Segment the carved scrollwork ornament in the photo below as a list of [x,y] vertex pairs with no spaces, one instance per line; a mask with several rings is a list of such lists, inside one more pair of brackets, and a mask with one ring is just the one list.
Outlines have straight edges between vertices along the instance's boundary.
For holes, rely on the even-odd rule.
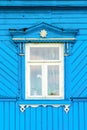
[[64,110],[67,114],[68,113],[70,108],[69,109],[70,105],[66,105],[64,106]]
[[28,108],[30,107],[35,108],[40,107],[38,106],[46,107],[51,106],[56,108],[63,107],[64,107],[64,110],[67,114],[69,112],[70,108],[69,109],[70,105],[60,104],[35,104],[37,105],[33,104],[26,104],[28,105],[24,104],[20,104],[19,107],[20,107],[20,111],[23,112]]
[[20,111],[23,112],[25,111],[26,107],[26,105],[22,105],[24,104],[18,106],[20,106]]

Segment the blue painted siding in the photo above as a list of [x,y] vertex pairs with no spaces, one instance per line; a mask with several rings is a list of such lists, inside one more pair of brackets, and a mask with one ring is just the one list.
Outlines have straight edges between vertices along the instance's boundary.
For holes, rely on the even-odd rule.
[[17,49],[10,41],[5,41],[3,38],[3,41],[0,41],[0,62],[1,60],[0,65],[0,98],[1,98],[9,97],[14,98],[12,97],[17,98],[19,94],[19,76],[18,71],[19,67],[18,62],[19,64],[18,60]]
[[[70,66],[71,70],[71,72],[67,71],[67,73],[71,73],[71,77],[72,77],[71,81],[67,81],[67,86],[69,87],[70,84],[71,96],[80,97],[78,96],[84,97],[87,95],[86,92],[86,81],[87,83],[86,75],[87,71],[86,66],[86,55],[87,45],[86,41],[87,39],[86,34],[87,36],[87,29],[86,31],[87,25],[86,23],[87,19],[87,10],[53,10],[47,10],[41,9],[35,10],[37,9],[31,10],[27,10],[29,9],[23,10],[20,9],[15,11],[14,9],[12,10],[0,10],[1,15],[0,16],[0,33],[1,33],[0,37],[1,41],[0,48],[1,62],[0,67],[1,77],[2,79],[0,92],[1,90],[5,97],[7,95],[15,96],[14,97],[19,95],[18,88],[20,89],[20,84],[21,84],[19,80],[20,78],[19,71],[19,57],[17,51],[17,47],[12,43],[11,36],[9,30],[11,28],[15,28],[13,29],[19,28],[30,27],[33,25],[35,25],[42,22],[46,22],[55,26],[67,29],[68,28],[75,29],[79,29],[79,32],[77,36],[77,40],[73,48],[72,54],[71,56],[67,58],[68,66]],[[71,84],[69,83],[72,82]],[[79,88],[79,92],[78,90]]]
[[44,107],[32,108],[31,107],[27,109],[26,110],[24,113],[20,112],[19,107],[15,102],[0,102],[0,129],[3,130],[22,130],[41,130],[67,130],[83,130],[81,129],[86,130],[87,128],[86,118],[87,116],[87,102],[75,102],[71,105],[69,113],[66,114],[63,109],[62,107],[56,108],[51,107],[49,106],[45,108]]
[[56,7],[54,6],[59,7],[79,7],[77,6],[82,7],[87,7],[87,2],[86,1],[78,0],[80,1],[76,0],[72,1],[73,0],[46,0],[42,1],[44,0],[39,0],[39,2],[36,0],[32,1],[28,0],[11,0],[13,1],[8,0],[4,0],[4,2],[1,0],[0,2],[0,6],[4,7],[2,6],[8,6],[9,7],[10,6],[15,7],[16,6],[29,7],[34,6],[35,7],[40,6],[44,7],[42,6],[49,7],[47,6],[51,7],[49,6]]
[[[62,107],[56,108],[50,107],[52,106],[44,107],[32,108],[30,107],[26,109],[23,113],[19,110],[19,106],[18,102],[13,102],[9,100],[14,99],[21,97],[21,103],[24,99],[24,95],[22,95],[24,91],[24,82],[20,80],[24,77],[22,77],[21,68],[20,64],[24,62],[23,61],[20,63],[20,57],[18,54],[18,47],[12,42],[11,35],[9,31],[10,28],[27,28],[42,22],[45,22],[58,27],[68,29],[79,29],[78,35],[77,36],[77,40],[73,47],[71,56],[65,57],[66,62],[65,87],[65,100],[69,100],[69,97],[83,98],[87,98],[87,42],[87,10],[81,9],[72,9],[63,8],[59,9],[55,8],[46,8],[46,9],[37,7],[32,9],[26,8],[18,8],[14,9],[10,8],[0,9],[0,130],[45,130],[86,130],[87,128],[86,117],[87,119],[87,102],[81,101],[83,102],[76,101],[78,102],[72,102],[71,104],[69,113],[66,114]],[[5,99],[9,99],[6,103]],[[75,7],[75,3],[74,1],[74,5]],[[2,4],[3,5],[7,3]]]
[[[55,26],[59,26],[58,27],[67,29],[68,28],[76,29],[80,29],[78,37],[78,40],[83,40],[85,39],[86,41],[87,37],[86,39],[87,29],[86,31],[87,25],[86,23],[87,19],[87,11],[75,11],[69,10],[71,11],[65,10],[58,10],[60,11],[56,10],[48,10],[44,11],[44,10],[39,11],[33,10],[35,11],[31,10],[27,10],[25,11],[21,10],[17,11],[18,10],[14,11],[14,10],[12,11],[8,10],[4,11],[4,14],[3,11],[4,10],[0,11],[1,16],[0,17],[0,25],[1,33],[0,38],[1,40],[6,39],[4,40],[9,40],[10,36],[10,34],[8,30],[10,28],[17,28],[32,27],[30,26],[35,25],[42,22],[46,22]],[[34,13],[34,15],[31,14]]]
[[72,95],[78,97],[76,96],[81,97],[86,97],[87,95],[86,91],[87,87],[86,85],[87,83],[87,75],[86,77],[87,73],[87,67],[86,69],[87,60],[87,55],[86,57],[87,53],[86,55],[87,49],[87,41],[82,41],[77,43],[77,47],[74,47],[73,53],[74,53],[72,56]]

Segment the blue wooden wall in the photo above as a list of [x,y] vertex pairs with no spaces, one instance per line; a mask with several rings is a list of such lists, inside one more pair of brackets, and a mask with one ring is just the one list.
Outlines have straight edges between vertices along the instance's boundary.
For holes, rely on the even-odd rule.
[[9,41],[4,40],[4,37],[2,41],[0,41],[0,61],[1,59],[0,66],[0,80],[1,78],[0,85],[0,98],[8,97],[9,99],[9,97],[12,98],[16,98],[18,95],[19,82],[18,73],[18,67],[19,69],[18,65],[19,61],[18,62],[17,50],[15,46]]
[[[11,36],[9,29],[12,28],[14,29],[19,28],[24,28],[30,27],[33,25],[37,25],[38,23],[45,22],[55,26],[67,29],[67,28],[72,29],[79,29],[78,35],[77,36],[77,40],[74,46],[73,45],[72,55],[67,58],[68,60],[69,58],[69,66],[71,66],[71,78],[72,76],[70,88],[71,90],[72,88],[71,95],[76,97],[79,96],[86,96],[86,71],[87,73],[86,64],[86,56],[87,42],[86,44],[87,36],[86,38],[87,32],[86,28],[87,26],[86,22],[87,20],[87,11],[85,10],[62,10],[46,9],[45,11],[42,9],[35,9],[31,10],[27,9],[25,10],[20,9],[18,10],[0,10],[0,55],[1,62],[0,66],[1,78],[1,87],[0,91],[2,91],[4,96],[8,96],[15,97],[19,95],[20,83],[19,79],[20,79],[19,73],[20,69],[19,62],[18,50],[16,46],[12,41]],[[8,87],[4,87],[3,87],[3,85],[6,86]],[[79,92],[78,90],[79,87]]]
[[[87,94],[87,10],[83,8],[58,8],[46,7],[46,9],[38,7],[33,8],[17,7],[19,8],[13,7],[15,8],[1,8],[0,11],[0,130],[45,130],[79,130],[86,130],[87,128],[86,118],[87,116],[87,104],[86,100]],[[77,40],[73,47],[72,53],[68,58],[67,56],[67,61],[70,69],[69,73],[71,78],[70,79],[69,83],[68,84],[68,79],[65,91],[66,94],[65,99],[66,101],[68,97],[68,92],[69,94],[70,92],[70,97],[77,99],[77,100],[72,102],[70,107],[70,111],[66,114],[62,107],[56,108],[50,106],[46,107],[45,108],[41,106],[37,108],[31,108],[31,107],[27,109],[23,113],[19,110],[19,106],[17,102],[17,99],[21,97],[22,84],[21,83],[21,69],[19,63],[20,65],[20,57],[18,54],[18,49],[16,45],[12,42],[11,35],[9,31],[10,28],[15,28],[13,29],[31,27],[32,25],[36,25],[41,22],[45,22],[58,27],[68,29],[79,29],[78,35],[77,36]],[[67,87],[68,87],[70,91],[69,92],[67,91]],[[85,101],[81,100],[85,98]],[[80,100],[78,102],[78,99],[82,99]]]
[[87,102],[75,102],[71,105],[69,113],[66,114],[63,110],[62,107],[56,108],[50,107],[42,108],[44,107],[33,108],[29,107],[31,108],[26,109],[26,111],[22,113],[19,109],[19,108],[15,102],[0,102],[0,130],[45,130],[67,130],[86,130],[87,128],[87,122],[86,124],[87,116]]

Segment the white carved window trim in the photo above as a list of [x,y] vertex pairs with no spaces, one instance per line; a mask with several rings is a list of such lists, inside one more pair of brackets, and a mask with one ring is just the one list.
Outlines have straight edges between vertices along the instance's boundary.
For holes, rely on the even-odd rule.
[[[60,43],[61,44],[57,43],[59,44],[49,44],[51,43],[47,44],[46,43],[44,44],[39,44],[41,43],[37,44],[35,43],[34,45],[33,43],[31,44],[27,43],[25,46],[25,98],[28,99],[64,99],[64,44]],[[54,62],[53,61],[48,63],[45,62],[47,61],[44,61],[43,65],[37,61],[37,64],[36,61],[31,62],[29,61],[30,57],[29,52],[30,54],[30,47],[35,47],[33,46],[37,47],[41,47],[39,46],[44,47],[48,47],[52,46],[52,47],[56,46],[59,47],[59,60]],[[59,65],[59,70],[61,75],[59,77],[59,83],[60,81],[59,90],[59,95],[55,96],[51,96],[47,95],[47,86],[46,86],[47,80],[46,82],[47,78],[46,80],[47,69],[45,69],[46,66],[44,64],[51,65]],[[29,82],[30,76],[30,68],[29,70],[30,65],[40,65],[42,66],[42,76],[43,74],[44,73],[44,76],[43,77],[45,82],[42,81],[42,94],[43,95],[39,96],[34,95],[36,96],[31,96],[30,93],[30,86]],[[45,70],[45,74],[43,71],[43,70]],[[43,87],[44,85],[45,87]]]
[[19,104],[20,110],[22,112],[24,112],[27,108],[32,107],[32,108],[36,108],[41,106],[42,107],[49,107],[50,106],[56,108],[63,107],[65,112],[68,113],[70,109],[70,104]]

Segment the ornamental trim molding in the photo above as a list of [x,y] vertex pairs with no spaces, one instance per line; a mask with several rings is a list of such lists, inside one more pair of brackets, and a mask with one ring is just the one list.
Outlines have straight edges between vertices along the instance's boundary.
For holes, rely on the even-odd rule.
[[51,106],[56,108],[63,107],[65,112],[68,113],[70,109],[70,104],[19,104],[20,111],[23,112],[28,108],[30,107],[35,108],[40,107],[38,106],[46,107]]
[[15,37],[11,39],[16,42],[17,40],[17,42],[20,41],[30,41],[28,40],[33,41],[40,41],[38,40],[43,41],[48,40],[48,41],[50,40],[53,41],[51,40],[55,41],[53,40],[58,41],[56,40],[60,41],[64,40],[65,41],[75,41],[77,39],[73,37],[61,38],[63,37],[55,38],[44,38],[46,39],[40,38],[30,38],[26,37],[26,38],[19,37]]

